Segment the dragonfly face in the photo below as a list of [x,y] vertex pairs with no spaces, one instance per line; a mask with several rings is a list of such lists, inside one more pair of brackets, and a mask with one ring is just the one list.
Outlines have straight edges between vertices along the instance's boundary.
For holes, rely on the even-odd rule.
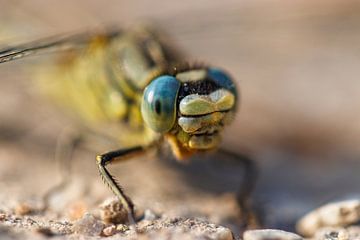
[[148,127],[157,132],[165,135],[170,143],[174,153],[180,160],[196,152],[216,148],[220,142],[220,133],[225,125],[229,124],[233,118],[234,112],[236,107],[237,93],[235,85],[228,75],[219,69],[211,68],[199,68],[179,72],[174,75],[163,75],[154,79],[144,91],[142,105],[141,109],[143,118]]

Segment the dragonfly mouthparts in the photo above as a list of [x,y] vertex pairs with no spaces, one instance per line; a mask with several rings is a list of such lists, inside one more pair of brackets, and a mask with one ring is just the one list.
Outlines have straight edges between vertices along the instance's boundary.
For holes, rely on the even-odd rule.
[[216,147],[220,142],[220,133],[225,125],[227,125],[231,120],[233,115],[231,110],[234,108],[235,102],[235,96],[228,90],[221,88],[203,95],[197,94],[191,94],[184,97],[180,102],[179,110],[180,116],[178,119],[178,124],[183,132],[188,135],[188,139],[187,144],[189,148],[202,150],[203,149],[210,149]]
[[180,101],[180,114],[187,116],[192,116],[203,115],[211,113],[218,112],[228,111],[234,107],[235,101],[235,96],[229,91],[222,88],[205,95],[193,94],[188,95]]

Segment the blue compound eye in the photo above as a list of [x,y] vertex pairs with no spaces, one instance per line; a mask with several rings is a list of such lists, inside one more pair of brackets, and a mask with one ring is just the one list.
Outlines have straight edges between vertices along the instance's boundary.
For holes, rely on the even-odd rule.
[[228,75],[221,70],[216,68],[209,68],[208,71],[208,75],[217,85],[230,91],[235,95],[235,98],[239,97],[238,96],[235,84],[234,83]]
[[144,120],[147,125],[152,129],[157,132],[162,133],[168,132],[173,126],[175,122],[176,118],[176,108],[177,98],[181,83],[174,77],[168,75],[164,75],[159,77],[155,79],[145,88],[142,101],[141,108],[141,112]]

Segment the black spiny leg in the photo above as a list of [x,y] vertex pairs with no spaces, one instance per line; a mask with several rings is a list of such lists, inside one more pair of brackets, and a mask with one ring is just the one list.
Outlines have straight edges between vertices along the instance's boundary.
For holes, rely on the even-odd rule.
[[231,152],[227,150],[221,149],[220,152],[236,160],[241,162],[244,166],[244,173],[243,178],[236,196],[238,205],[239,205],[242,215],[245,220],[245,227],[255,228],[259,227],[260,223],[257,215],[252,206],[251,199],[251,195],[254,190],[258,176],[258,169],[256,163],[251,159],[246,156]]
[[96,159],[101,176],[106,184],[107,183],[110,188],[113,192],[119,199],[121,203],[126,209],[129,215],[129,222],[134,225],[135,223],[134,205],[130,198],[126,195],[121,187],[109,172],[105,166],[110,163],[114,163],[132,158],[133,156],[142,154],[146,152],[150,147],[138,146],[134,147],[128,148],[109,152],[104,154],[98,155]]

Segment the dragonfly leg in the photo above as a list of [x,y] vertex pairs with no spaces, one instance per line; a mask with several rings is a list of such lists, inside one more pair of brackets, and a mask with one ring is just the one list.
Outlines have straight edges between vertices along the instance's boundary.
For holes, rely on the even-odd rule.
[[236,195],[236,199],[239,207],[241,211],[241,215],[245,221],[244,227],[251,228],[257,228],[262,224],[259,220],[258,215],[254,209],[252,205],[251,196],[255,188],[258,176],[258,168],[256,162],[250,158],[246,156],[223,149],[221,149],[220,152],[233,158],[242,163],[244,167],[244,171],[243,178],[240,185]]
[[58,166],[61,178],[59,183],[52,187],[44,194],[43,199],[44,205],[43,209],[44,211],[48,209],[50,205],[51,198],[57,194],[62,191],[68,186],[71,181],[71,171],[73,155],[74,151],[77,147],[82,141],[82,137],[79,133],[74,131],[73,128],[64,128],[64,129],[59,136],[57,140],[55,155],[55,161]]
[[97,156],[96,160],[100,173],[100,174],[104,181],[110,188],[113,192],[119,199],[122,205],[127,209],[129,216],[129,220],[130,224],[135,224],[134,204],[130,198],[126,195],[124,191],[107,169],[106,166],[110,163],[114,163],[126,160],[138,155],[143,154],[147,151],[149,147],[140,146],[137,146],[118,150],[105,153]]

